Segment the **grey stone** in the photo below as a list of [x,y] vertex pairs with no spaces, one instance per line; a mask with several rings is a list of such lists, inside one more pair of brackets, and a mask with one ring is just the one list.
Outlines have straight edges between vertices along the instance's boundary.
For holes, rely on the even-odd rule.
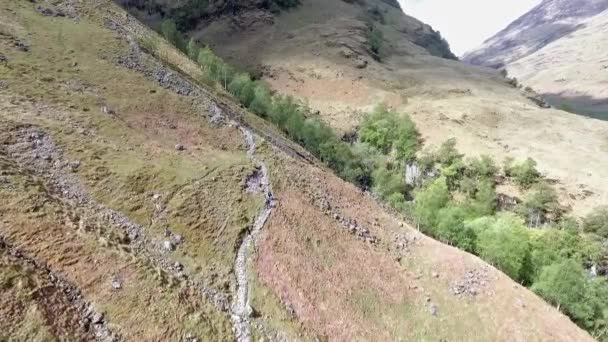
[[103,323],[104,319],[104,317],[103,313],[96,312],[92,314],[91,321],[94,324],[99,324]]
[[118,290],[122,288],[122,284],[120,280],[116,277],[114,277],[111,282],[111,285],[113,289]]
[[163,248],[168,251],[172,251],[176,248],[175,247],[174,243],[168,240],[167,240],[163,242]]
[[177,144],[176,146],[175,144],[175,149],[178,151],[184,151],[185,149],[185,147],[181,144]]

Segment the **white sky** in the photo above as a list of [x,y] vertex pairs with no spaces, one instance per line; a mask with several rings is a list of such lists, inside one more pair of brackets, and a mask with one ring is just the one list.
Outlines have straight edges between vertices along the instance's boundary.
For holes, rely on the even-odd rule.
[[489,38],[541,2],[541,0],[399,0],[405,13],[418,19],[430,25],[436,30],[440,31],[443,37],[447,39],[453,52],[459,56],[468,51],[477,47],[485,40]]

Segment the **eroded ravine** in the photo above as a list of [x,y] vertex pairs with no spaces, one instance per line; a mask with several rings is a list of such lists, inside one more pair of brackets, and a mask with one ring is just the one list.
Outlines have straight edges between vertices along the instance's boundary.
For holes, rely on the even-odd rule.
[[250,304],[248,271],[248,267],[251,254],[251,248],[255,242],[256,236],[262,229],[270,215],[274,205],[274,201],[269,181],[268,172],[265,163],[255,157],[255,151],[256,147],[253,135],[247,128],[240,127],[247,146],[247,155],[259,170],[259,191],[263,193],[265,201],[263,208],[259,211],[250,230],[243,239],[237,253],[234,265],[234,271],[237,283],[231,308],[231,315],[233,323],[233,328],[236,339],[238,342],[250,341],[251,337],[250,322],[250,318],[252,311]]

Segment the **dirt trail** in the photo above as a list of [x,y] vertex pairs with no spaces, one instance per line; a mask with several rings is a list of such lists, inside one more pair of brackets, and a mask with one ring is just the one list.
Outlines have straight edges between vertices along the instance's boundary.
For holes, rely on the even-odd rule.
[[260,232],[270,215],[273,207],[275,205],[270,186],[266,164],[255,157],[255,142],[251,131],[243,127],[239,127],[246,141],[248,156],[260,170],[259,177],[260,190],[263,192],[265,199],[264,207],[259,211],[256,217],[252,228],[243,239],[238,251],[234,266],[234,270],[237,282],[237,286],[235,292],[231,309],[231,314],[233,322],[233,329],[237,341],[250,341],[251,337],[250,326],[250,318],[252,311],[250,304],[248,275],[247,272],[250,256],[250,250],[255,241],[256,236]]

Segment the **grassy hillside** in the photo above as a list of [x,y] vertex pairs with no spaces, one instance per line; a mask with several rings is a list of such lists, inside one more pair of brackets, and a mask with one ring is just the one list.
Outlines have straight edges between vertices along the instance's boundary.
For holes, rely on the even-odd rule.
[[[269,340],[418,339],[481,340],[507,339],[584,341],[592,338],[549,304],[476,257],[430,239],[403,223],[401,218],[353,185],[345,182],[275,127],[241,108],[225,91],[200,81],[204,73],[198,65],[112,3],[102,0],[87,2],[4,2],[0,8],[1,83],[0,92],[0,287],[1,338],[20,340],[48,339],[123,340],[230,340],[248,337]],[[241,313],[238,300],[244,299],[251,312]],[[146,52],[146,45],[155,42],[154,56]]]

